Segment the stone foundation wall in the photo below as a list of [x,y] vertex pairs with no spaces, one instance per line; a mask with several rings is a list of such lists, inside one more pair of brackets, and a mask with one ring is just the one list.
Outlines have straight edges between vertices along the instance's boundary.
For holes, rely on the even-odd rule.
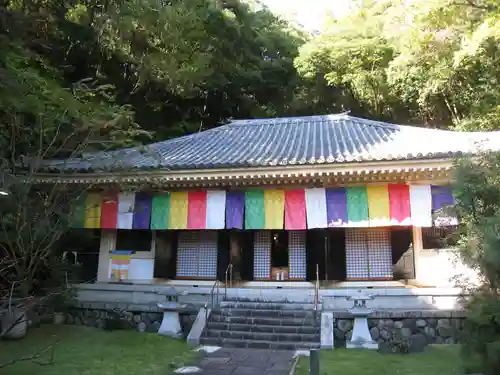
[[[433,317],[420,317],[418,318],[392,318],[368,319],[368,323],[372,339],[380,343],[388,342],[392,339],[397,339],[406,338],[413,339],[425,337],[428,344],[453,344],[459,342],[461,332],[463,327],[464,317],[443,317],[439,318]],[[338,318],[334,320],[334,333],[336,346],[342,346],[352,337],[353,319],[348,319]]]
[[[152,312],[130,311],[120,310],[119,314],[116,310],[108,309],[100,309],[77,308],[69,310],[65,315],[65,324],[90,326],[102,329],[134,329],[140,332],[157,332],[161,324],[163,316],[162,312]],[[183,333],[186,338],[196,318],[196,312],[180,313],[180,319]]]

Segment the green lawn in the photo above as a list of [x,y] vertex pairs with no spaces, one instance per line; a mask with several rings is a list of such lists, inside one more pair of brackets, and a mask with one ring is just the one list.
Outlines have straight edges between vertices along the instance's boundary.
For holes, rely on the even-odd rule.
[[[197,358],[191,347],[184,342],[159,336],[158,334],[140,333],[131,330],[110,332],[88,327],[76,326],[58,326],[44,325],[39,328],[31,328],[25,340],[15,341],[0,341],[0,364],[15,358],[32,354],[56,341],[61,340],[56,346],[54,358],[55,363],[41,366],[32,362],[17,363],[0,370],[0,375],[100,375],[167,375],[176,368],[190,363]],[[46,352],[38,361],[46,363],[50,358],[50,352]]]
[[[463,370],[459,356],[459,347],[456,345],[437,345],[435,346],[429,346],[424,353],[403,355],[397,354],[381,354],[375,351],[363,350],[359,350],[335,349],[331,351],[320,351],[320,375],[424,375],[456,375],[463,374]],[[297,368],[296,375],[309,375],[309,358],[301,358]]]

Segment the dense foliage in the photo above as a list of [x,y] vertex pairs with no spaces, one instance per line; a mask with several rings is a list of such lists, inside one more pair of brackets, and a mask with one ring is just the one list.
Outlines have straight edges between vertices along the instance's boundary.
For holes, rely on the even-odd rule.
[[232,117],[272,116],[301,111],[310,104],[302,99],[303,89],[293,63],[304,35],[256,4],[245,4],[238,1],[192,0],[94,1],[13,0],[0,3],[0,189],[4,179],[8,182],[9,197],[0,197],[0,286],[6,292],[13,284],[21,295],[28,295],[41,286],[40,277],[54,267],[53,247],[68,226],[68,201],[79,193],[61,183],[54,186],[41,186],[33,183],[33,174],[37,172],[38,159],[70,156],[94,149],[105,149],[174,136],[209,128]]
[[[92,0],[7,0],[0,3],[0,177],[28,170],[28,175],[36,170],[38,158],[66,157],[87,150],[115,147],[178,136],[217,126],[232,118],[310,115],[351,111],[352,115],[409,124],[414,123],[471,130],[500,128],[500,10],[496,0],[393,0],[365,1],[363,6],[340,19],[332,20],[325,30],[317,34],[298,29],[270,12],[256,0],[109,0],[104,2]],[[0,243],[10,242],[17,254],[32,254],[37,249],[50,247],[55,238],[45,239],[43,233],[63,233],[64,224],[55,231],[53,217],[62,217],[55,207],[65,196],[63,185],[56,192],[30,186],[10,196],[18,201],[1,205],[3,236]],[[32,215],[28,208],[46,212],[43,226],[39,215]],[[37,199],[46,206],[37,207],[31,199]],[[27,257],[30,267],[40,264]]]
[[[365,6],[340,19],[332,19],[326,29],[314,35],[293,26],[271,13],[256,0],[188,0],[100,1],[9,0],[0,4],[0,135],[0,146],[16,143],[15,157],[39,152],[41,134],[49,145],[44,153],[54,155],[72,153],[85,138],[85,147],[114,147],[138,141],[147,142],[150,136],[158,140],[210,128],[233,118],[309,115],[350,111],[353,115],[410,124],[415,123],[464,129],[491,129],[499,127],[500,73],[499,49],[500,11],[496,0],[400,0],[364,1]],[[34,137],[24,137],[27,131]]]
[[342,88],[343,94],[341,100],[345,107],[352,109],[365,116],[403,123],[427,123],[433,126],[452,127],[465,130],[496,129],[500,128],[500,91],[497,86],[500,78],[500,6],[497,0],[394,0],[390,1],[365,1],[372,4],[337,21],[332,21],[326,31],[302,47],[296,65],[300,73],[308,77],[322,76],[331,85]]
[[[306,36],[258,5],[244,3],[237,0],[107,1],[68,1],[12,1],[0,9],[0,68],[0,105],[2,117],[16,123],[21,117],[32,126],[34,118],[53,128],[61,123],[82,124],[97,123],[106,130],[103,138],[129,142],[138,130],[150,133],[158,139],[210,128],[232,117],[262,117],[330,110],[329,98],[316,95],[311,100],[307,96],[308,90],[316,90],[315,84],[301,80],[292,64]],[[116,128],[109,130],[110,122]],[[143,142],[148,138],[138,137]]]
[[480,277],[480,285],[469,285],[468,291],[472,296],[468,303],[468,315],[465,323],[462,341],[462,349],[470,371],[488,374],[500,374],[500,368],[500,207],[500,154],[488,154],[475,161],[467,159],[459,161],[455,193],[457,205],[464,229],[459,245],[460,256],[464,263],[476,271]]

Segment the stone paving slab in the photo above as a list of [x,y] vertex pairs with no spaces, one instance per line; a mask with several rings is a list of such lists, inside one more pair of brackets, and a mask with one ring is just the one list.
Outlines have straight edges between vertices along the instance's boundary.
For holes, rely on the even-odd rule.
[[203,353],[201,358],[195,366],[202,370],[196,374],[205,375],[288,375],[291,366],[293,361],[294,351],[289,351],[252,349],[222,348],[214,353]]

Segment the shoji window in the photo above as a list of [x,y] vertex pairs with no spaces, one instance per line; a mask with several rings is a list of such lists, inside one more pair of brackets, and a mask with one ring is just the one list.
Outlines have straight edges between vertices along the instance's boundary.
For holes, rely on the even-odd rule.
[[179,231],[177,257],[177,277],[182,278],[190,278],[215,279],[217,272],[217,231]]
[[390,232],[388,228],[350,228],[346,230],[346,275],[348,280],[385,280],[392,279],[393,275],[392,270],[392,257],[390,237]]

